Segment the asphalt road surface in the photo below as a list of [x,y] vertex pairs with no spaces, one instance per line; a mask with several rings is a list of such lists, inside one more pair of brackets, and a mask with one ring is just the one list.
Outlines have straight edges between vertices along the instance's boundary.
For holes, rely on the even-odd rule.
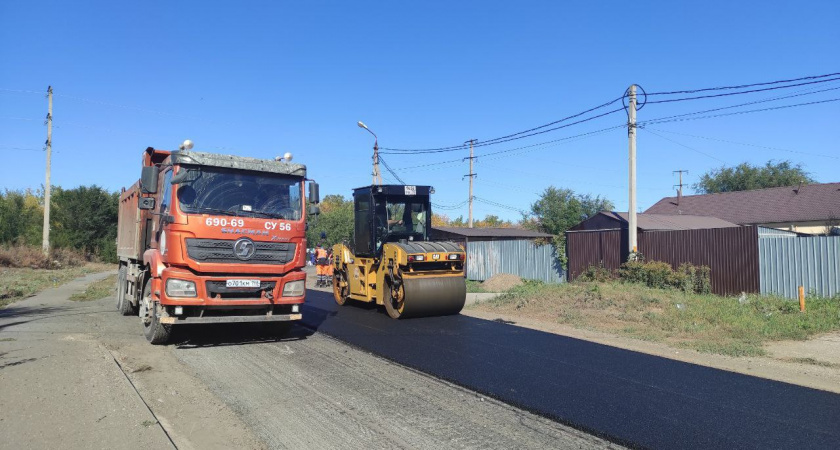
[[395,362],[619,443],[648,448],[763,448],[840,448],[840,395],[676,361],[500,323],[458,315],[397,321],[389,318],[383,309],[355,303],[338,307],[328,292],[309,291],[303,320],[308,327]]
[[384,359],[307,328],[297,326],[281,338],[273,329],[246,325],[175,328],[175,345],[154,347],[145,342],[139,319],[117,314],[112,297],[90,302],[68,302],[69,295],[83,289],[86,283],[103,277],[99,274],[50,290],[0,311],[0,449],[43,448],[139,448],[220,449],[309,448],[318,449],[565,448],[586,449],[619,447],[608,441]]

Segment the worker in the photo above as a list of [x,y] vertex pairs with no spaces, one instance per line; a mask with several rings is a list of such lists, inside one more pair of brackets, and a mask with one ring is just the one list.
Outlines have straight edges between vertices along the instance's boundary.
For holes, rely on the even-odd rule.
[[332,249],[328,249],[328,266],[326,267],[326,271],[327,283],[330,283],[330,281],[333,277],[334,263],[334,257]]
[[423,204],[416,203],[411,205],[411,216],[413,224],[413,231],[416,233],[425,233],[426,227],[426,213],[423,209]]
[[315,250],[316,263],[317,267],[316,268],[317,278],[316,283],[316,287],[324,287],[327,285],[326,280],[326,276],[328,261],[328,257],[327,252],[320,243]]

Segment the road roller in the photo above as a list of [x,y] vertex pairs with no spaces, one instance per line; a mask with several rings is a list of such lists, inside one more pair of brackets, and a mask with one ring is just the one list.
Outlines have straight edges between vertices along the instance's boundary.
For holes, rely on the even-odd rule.
[[352,242],[335,245],[333,249],[333,291],[336,302],[342,306],[349,300],[373,302],[384,307],[390,317],[395,319],[456,314],[463,308],[466,298],[466,283],[464,275],[465,250],[454,242],[430,240],[431,224],[431,210],[430,195],[434,190],[429,186],[385,185],[373,185],[354,189],[354,234]]

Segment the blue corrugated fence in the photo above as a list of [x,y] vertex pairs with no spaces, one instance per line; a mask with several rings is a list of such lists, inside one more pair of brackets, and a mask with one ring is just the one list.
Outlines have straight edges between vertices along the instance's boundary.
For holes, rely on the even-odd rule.
[[554,246],[550,244],[536,245],[528,240],[501,240],[497,241],[470,241],[467,245],[467,279],[483,281],[499,273],[507,273],[514,274],[524,279],[534,279],[549,283],[559,283],[565,281],[565,274],[560,267]]
[[766,294],[775,294],[791,298],[798,298],[798,286],[804,286],[805,294],[812,293],[826,297],[831,297],[840,293],[840,237],[817,236],[792,238],[784,236],[776,236],[764,235],[759,238],[759,258],[760,292]]

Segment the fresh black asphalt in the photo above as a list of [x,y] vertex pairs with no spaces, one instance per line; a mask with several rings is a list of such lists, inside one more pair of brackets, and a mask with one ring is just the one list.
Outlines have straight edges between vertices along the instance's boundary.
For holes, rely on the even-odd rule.
[[390,319],[383,309],[352,303],[339,307],[328,293],[309,290],[302,320],[306,326],[382,357],[625,445],[660,449],[683,448],[709,449],[754,448],[840,448],[840,395],[667,359],[506,324],[459,315],[401,320]]

